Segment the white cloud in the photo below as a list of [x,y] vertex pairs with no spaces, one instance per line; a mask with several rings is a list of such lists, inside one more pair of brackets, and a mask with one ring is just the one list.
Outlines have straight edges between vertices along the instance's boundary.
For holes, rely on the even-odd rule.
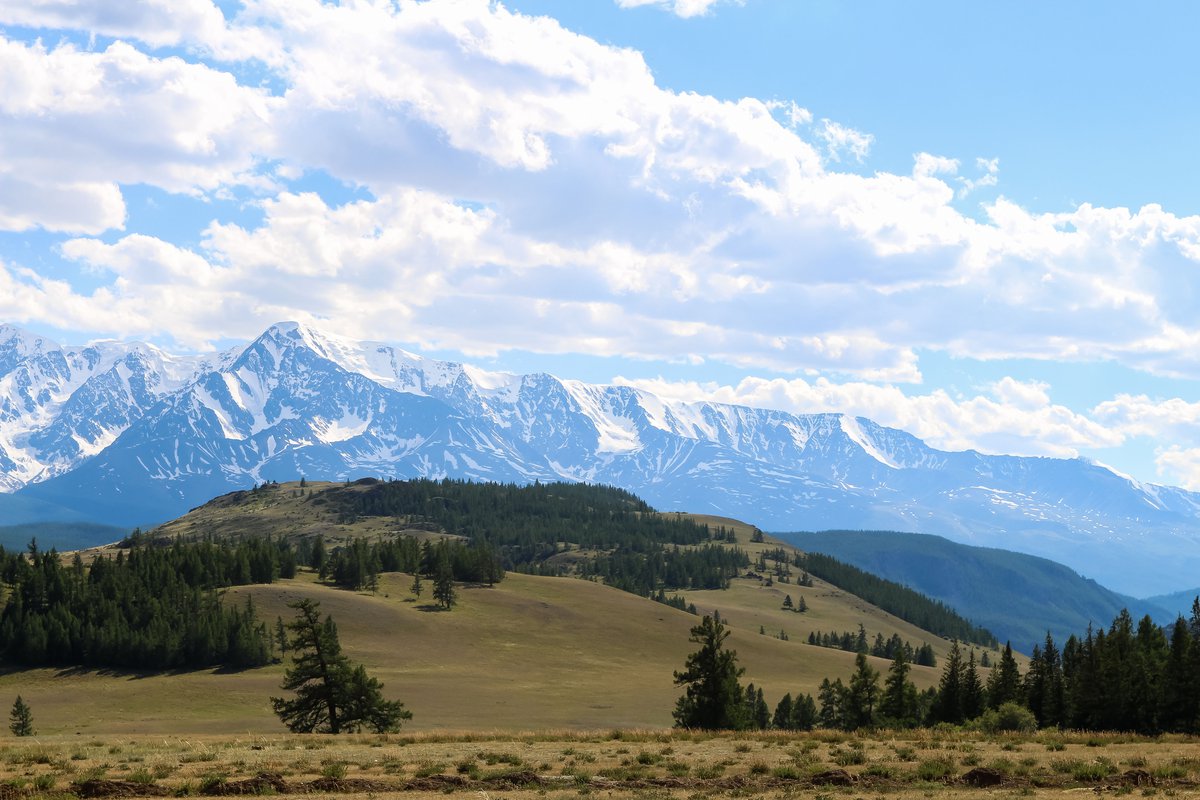
[[1156,463],[1158,474],[1171,484],[1180,486],[1191,491],[1200,491],[1200,448],[1184,448],[1177,445],[1173,445],[1156,451]]
[[[213,192],[248,182],[270,193],[264,225],[244,228],[218,217],[199,252],[233,300],[212,311],[193,301],[190,284],[155,283],[144,239],[70,246],[74,258],[109,269],[127,318],[105,316],[96,302],[85,319],[232,335],[250,323],[309,314],[347,329],[380,323],[397,338],[429,338],[470,351],[515,347],[674,359],[700,357],[789,372],[818,369],[889,381],[919,381],[918,349],[933,348],[984,358],[1109,359],[1156,372],[1200,375],[1195,271],[1200,260],[1200,220],[1149,206],[1135,211],[1084,206],[1058,214],[1033,214],[1003,196],[987,204],[981,221],[958,212],[955,195],[991,184],[999,164],[977,161],[972,179],[955,159],[918,153],[911,174],[838,172],[836,160],[867,159],[871,137],[791,104],[748,98],[732,101],[660,88],[639,52],[600,44],[547,18],[528,18],[485,0],[327,4],[309,0],[251,0],[229,21],[205,1],[189,0],[174,28],[159,4],[37,3],[26,24],[77,26],[158,46],[179,44],[190,57],[255,36],[281,97],[245,85],[218,64],[151,56],[122,40],[96,53],[0,39],[0,174],[9,185],[29,187],[29,203],[0,203],[0,227],[92,233],[121,225],[125,212],[112,188],[146,182],[173,192]],[[318,170],[372,192],[373,200],[341,206],[274,186]],[[353,281],[383,280],[380,291],[359,290]]]
[[125,205],[119,187],[113,183],[53,183],[31,182],[0,172],[0,229],[19,232],[41,227],[47,230],[77,234],[97,234],[109,229],[124,227]]
[[241,87],[231,75],[207,66],[187,63],[178,58],[155,59],[120,41],[97,53],[79,51],[68,44],[49,49],[39,43],[28,45],[0,37],[0,169],[0,174],[10,187],[23,187],[30,200],[18,210],[4,202],[4,227],[21,230],[38,225],[54,230],[94,232],[106,227],[119,227],[124,217],[123,201],[115,193],[116,184],[148,183],[171,191],[192,193],[238,183],[262,184],[263,178],[251,174],[259,153],[269,149],[269,99],[258,90]]
[[138,40],[154,48],[188,45],[196,46],[221,59],[236,60],[270,57],[274,50],[269,32],[251,27],[230,25],[218,7],[209,0],[131,0],[127,2],[112,2],[104,0],[24,0],[0,5],[0,24],[67,30],[83,30],[99,35]]
[[982,188],[996,186],[999,182],[999,158],[986,159],[976,158],[976,167],[982,173],[980,177],[971,179],[959,176],[960,187],[956,196],[962,198]]
[[1023,383],[1007,377],[992,387],[992,396],[952,397],[941,389],[922,395],[908,395],[897,387],[858,382],[835,383],[823,378],[815,380],[746,378],[735,386],[659,380],[631,380],[619,378],[615,382],[640,388],[668,398],[695,402],[703,400],[804,413],[838,412],[867,417],[881,424],[906,430],[933,446],[947,450],[973,449],[988,453],[1065,457],[1076,457],[1082,449],[1117,446],[1123,442],[1123,435],[1050,400],[1044,384]]
[[816,132],[817,137],[825,143],[827,156],[834,162],[841,161],[843,155],[847,155],[861,164],[866,158],[874,141],[873,135],[858,131],[828,119],[822,119],[819,127]]
[[618,6],[622,8],[630,8],[648,6],[661,7],[682,18],[688,18],[706,15],[715,6],[724,2],[735,3],[742,6],[745,0],[616,0]]

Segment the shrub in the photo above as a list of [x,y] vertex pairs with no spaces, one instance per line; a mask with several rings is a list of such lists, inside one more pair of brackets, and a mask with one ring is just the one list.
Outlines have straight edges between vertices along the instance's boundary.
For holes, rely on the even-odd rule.
[[977,722],[980,729],[989,734],[1004,732],[1031,733],[1037,730],[1037,723],[1036,718],[1030,710],[1013,702],[1003,703],[998,709],[990,709],[983,714]]
[[944,780],[952,775],[954,770],[954,765],[948,758],[936,758],[923,761],[916,767],[916,776],[922,780],[929,781]]

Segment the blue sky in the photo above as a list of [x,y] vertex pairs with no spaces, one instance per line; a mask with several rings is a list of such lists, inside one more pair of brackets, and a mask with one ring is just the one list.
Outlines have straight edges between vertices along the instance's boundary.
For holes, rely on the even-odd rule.
[[1200,488],[1200,368],[1198,152],[1194,4],[938,3],[652,0],[363,2],[162,0],[36,0],[0,7],[0,319],[69,343],[104,337],[148,340],[178,351],[224,347],[284,318],[497,368],[637,385],[677,397],[862,414],[950,449],[1097,459],[1140,479]]

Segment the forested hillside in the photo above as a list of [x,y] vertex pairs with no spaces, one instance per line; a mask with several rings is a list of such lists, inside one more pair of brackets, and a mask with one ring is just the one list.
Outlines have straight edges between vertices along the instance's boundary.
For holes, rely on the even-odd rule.
[[[998,549],[967,546],[929,535],[878,531],[827,531],[816,533],[793,533],[780,535],[805,551],[824,553],[880,577],[903,584],[952,607],[1027,654],[1049,632],[1060,641],[1092,625],[1103,625],[1126,607],[1136,616],[1148,614],[1162,624],[1174,617],[1152,603],[1117,594],[1053,561]],[[1187,611],[1192,600],[1180,600],[1177,611]]]

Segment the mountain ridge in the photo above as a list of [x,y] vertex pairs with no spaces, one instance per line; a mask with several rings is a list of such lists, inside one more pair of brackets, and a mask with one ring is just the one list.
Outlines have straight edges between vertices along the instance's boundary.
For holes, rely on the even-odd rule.
[[1192,586],[1200,557],[1200,494],[1137,482],[1085,459],[1030,458],[935,450],[905,432],[841,413],[801,414],[725,404],[668,400],[629,386],[587,384],[542,373],[512,375],[418,355],[381,342],[356,342],[297,323],[279,323],[245,346],[214,355],[175,357],[149,345],[108,343],[68,349],[10,327],[0,337],[0,481],[0,511],[45,520],[56,506],[103,523],[130,525],[166,520],[212,496],[269,479],[442,476],[513,482],[565,480],[605,483],[635,491],[658,508],[740,517],[768,530],[887,529],[938,534],[968,544],[1002,547],[1057,560],[1128,594],[1147,595]]

